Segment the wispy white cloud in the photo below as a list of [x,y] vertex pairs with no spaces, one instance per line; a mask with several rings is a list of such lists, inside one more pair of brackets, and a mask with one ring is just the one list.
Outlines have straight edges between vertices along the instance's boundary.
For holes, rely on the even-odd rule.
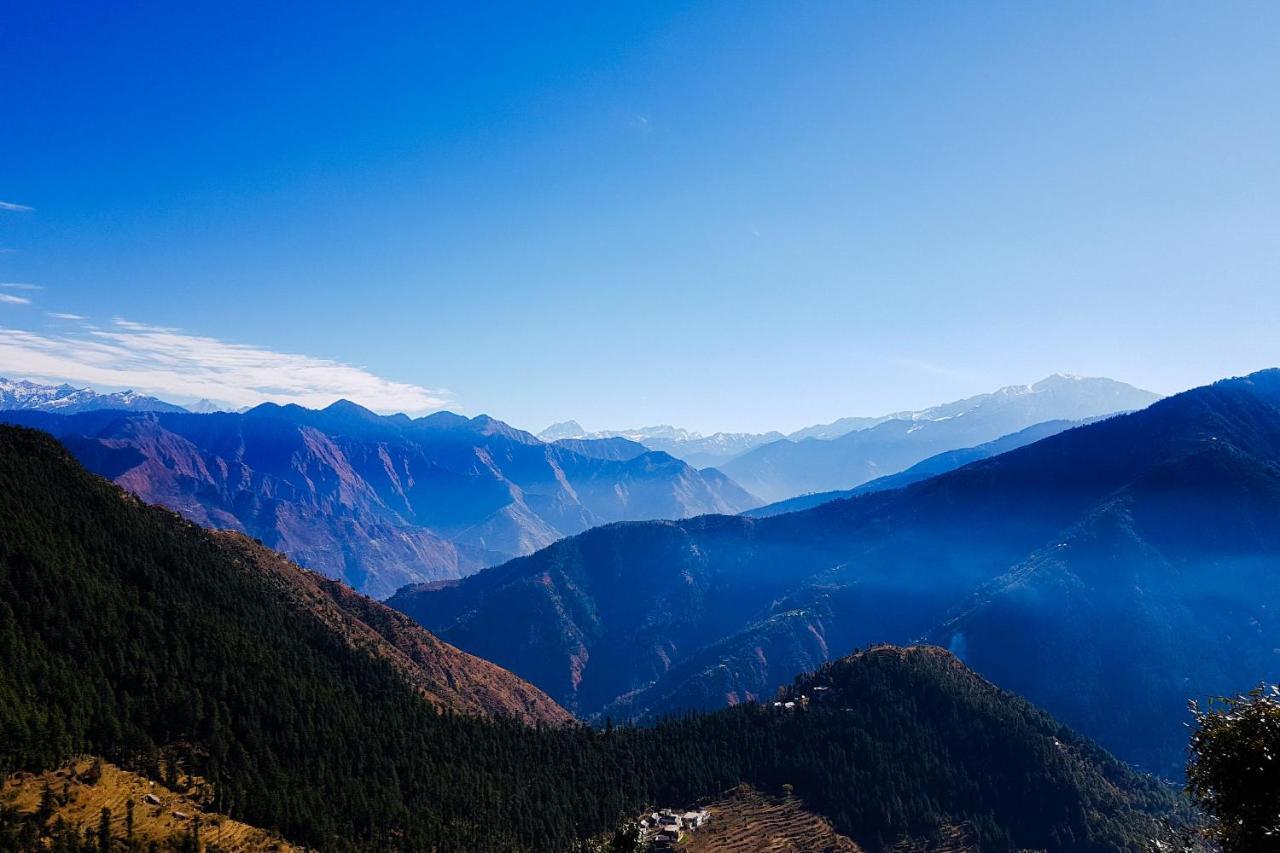
[[32,302],[29,298],[17,296],[10,294],[6,294],[0,293],[0,303],[15,305],[28,305]]
[[24,290],[38,290],[42,289],[42,286],[37,284],[22,282],[0,282],[0,288]]
[[88,318],[84,317],[84,316],[72,313],[58,312],[47,312],[47,316],[57,319],[72,321],[82,321]]
[[117,318],[108,328],[80,327],[69,333],[45,334],[0,327],[0,375],[15,375],[47,381],[67,381],[106,388],[126,388],[178,400],[204,397],[226,406],[238,407],[271,401],[321,407],[344,397],[376,411],[416,414],[439,409],[451,403],[450,393],[382,378],[362,368],[313,356],[279,352]]
[[946,365],[942,365],[911,357],[893,356],[884,356],[884,361],[895,366],[913,371],[955,380],[976,381],[990,382],[989,378],[977,373]]
[[18,212],[31,211],[35,210],[32,207],[20,204],[2,201],[0,201],[0,210]]

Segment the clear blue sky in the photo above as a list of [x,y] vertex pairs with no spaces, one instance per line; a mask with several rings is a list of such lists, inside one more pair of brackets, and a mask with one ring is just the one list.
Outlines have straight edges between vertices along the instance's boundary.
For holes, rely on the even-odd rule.
[[238,386],[311,401],[342,388],[383,408],[449,405],[535,429],[574,416],[590,429],[670,422],[701,430],[782,428],[930,404],[1060,371],[1120,378],[1164,393],[1280,362],[1280,3],[839,3],[413,4],[393,5],[6,3],[0,24],[0,282],[39,288],[0,288],[0,372],[51,374],[104,385],[150,375],[166,395]]

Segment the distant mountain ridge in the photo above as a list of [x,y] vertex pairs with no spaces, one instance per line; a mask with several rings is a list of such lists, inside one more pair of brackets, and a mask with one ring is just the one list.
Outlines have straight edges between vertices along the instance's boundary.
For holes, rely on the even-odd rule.
[[34,411],[0,412],[0,420],[37,427],[59,436],[87,467],[148,500],[170,507],[202,525],[244,532],[307,566],[374,596],[387,596],[406,583],[457,578],[605,522],[739,512],[759,502],[719,472],[702,473],[668,455],[640,448],[636,454],[603,442],[575,449],[547,443],[486,415],[470,418],[443,412],[416,419],[403,415],[381,416],[350,402],[340,401],[322,410],[267,403],[243,413],[139,413],[99,411],[65,415]]
[[53,386],[40,384],[24,380],[12,380],[0,377],[0,410],[42,411],[69,414],[98,410],[181,412],[186,411],[183,407],[131,391],[102,394],[87,388],[77,388],[68,384]]
[[1080,420],[1141,409],[1160,399],[1159,395],[1108,379],[1055,375],[1029,386],[1010,386],[997,391],[938,406],[829,439],[782,440],[764,444],[719,466],[725,473],[764,501],[777,501],[803,494],[853,488],[876,478],[897,473],[935,454],[982,444],[1042,422],[1057,420]]
[[913,484],[763,519],[713,517],[601,527],[440,590],[407,588],[388,601],[446,639],[526,677],[579,715],[646,718],[689,707],[711,707],[767,695],[787,678],[868,642],[927,640],[951,648],[978,672],[1033,700],[1128,760],[1174,776],[1185,761],[1185,702],[1280,676],[1280,523],[1280,371],[1271,370],[1174,395],[1142,410],[1081,426]]
[[[552,425],[538,435],[544,440],[622,438],[664,451],[697,467],[723,468],[754,450],[776,444],[799,443],[809,440],[831,441],[893,421],[912,422],[941,421],[967,415],[971,421],[1000,402],[1016,398],[1055,397],[1039,416],[1033,413],[1036,403],[1023,399],[1027,415],[1008,417],[1003,425],[995,424],[968,443],[936,448],[935,453],[989,441],[1045,420],[1076,420],[1142,408],[1161,396],[1109,379],[1079,377],[1057,373],[1033,385],[1004,387],[994,392],[914,411],[902,411],[874,417],[845,417],[829,423],[810,426],[785,435],[775,430],[767,433],[719,432],[709,436],[674,426],[662,425],[625,430],[587,431],[573,419]],[[784,482],[775,486],[766,475],[755,487],[757,496],[767,500],[778,500],[807,492],[828,490],[834,486],[803,488],[787,481],[784,473],[776,475]],[[757,478],[756,463],[744,463],[738,476]],[[874,477],[895,472],[891,470],[880,470]],[[783,470],[791,461],[776,464]],[[785,452],[776,448],[767,454]]]
[[1091,421],[1076,421],[1057,420],[1041,423],[975,447],[947,451],[928,458],[900,472],[875,479],[852,489],[807,494],[748,510],[741,514],[749,517],[762,518],[808,509],[836,500],[841,500],[874,492],[900,488],[959,468],[972,462],[998,455]]
[[781,433],[771,432],[762,434],[718,432],[708,436],[689,430],[668,425],[658,425],[632,429],[588,432],[575,419],[551,425],[537,435],[544,441],[593,440],[621,439],[642,445],[651,450],[666,452],[699,468],[712,467],[762,444],[785,437]]

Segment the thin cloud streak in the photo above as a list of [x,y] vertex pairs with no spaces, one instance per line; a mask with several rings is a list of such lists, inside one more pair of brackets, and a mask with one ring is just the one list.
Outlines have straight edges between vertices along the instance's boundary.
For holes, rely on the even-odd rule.
[[37,284],[21,282],[0,282],[0,288],[27,290],[38,290],[42,289],[42,286]]
[[2,201],[0,201],[0,210],[19,212],[33,211],[35,209],[25,205]]
[[88,318],[84,316],[72,313],[58,312],[47,312],[47,316],[58,319],[72,321],[82,321]]
[[897,367],[904,368],[917,372],[949,379],[964,381],[989,383],[994,381],[983,375],[965,370],[937,364],[914,358],[895,356],[885,356],[883,360],[888,363]]
[[[111,388],[129,388],[163,397],[182,399],[205,398],[235,408],[271,401],[320,408],[344,397],[378,412],[418,414],[443,408],[452,402],[448,392],[385,379],[362,368],[322,358],[275,351],[120,319],[107,329],[86,328],[63,334],[45,334],[0,327],[0,375],[17,375],[55,381],[68,381]],[[70,320],[74,315],[51,315]]]
[[31,301],[29,298],[17,296],[9,294],[0,294],[0,303],[15,305],[30,305]]

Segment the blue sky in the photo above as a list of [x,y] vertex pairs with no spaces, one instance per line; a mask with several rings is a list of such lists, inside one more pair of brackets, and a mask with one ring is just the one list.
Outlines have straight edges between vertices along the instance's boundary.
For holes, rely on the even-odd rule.
[[535,429],[572,416],[591,429],[670,422],[705,431],[787,429],[849,415],[915,408],[1061,372],[1117,377],[1164,393],[1280,362],[1280,50],[1280,4],[783,3],[390,4],[62,4],[8,3],[0,31],[0,282],[36,287],[0,287],[0,373],[144,387],[166,396],[279,397],[313,403],[344,395],[381,409],[449,407]]

